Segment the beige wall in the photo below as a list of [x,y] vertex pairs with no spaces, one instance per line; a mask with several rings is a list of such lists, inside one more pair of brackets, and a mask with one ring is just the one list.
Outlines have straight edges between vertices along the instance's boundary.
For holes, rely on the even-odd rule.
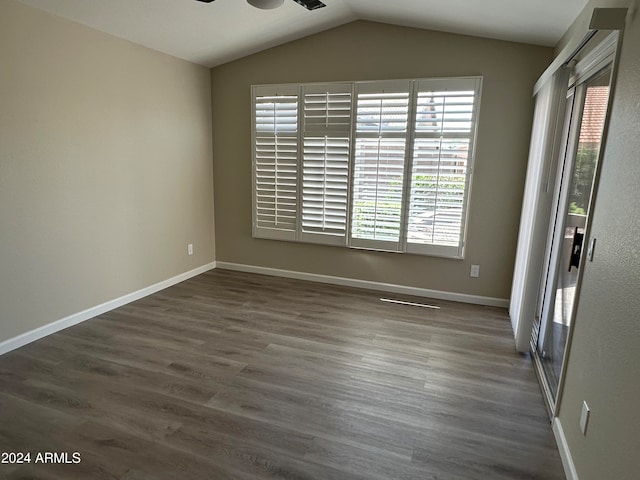
[[[359,21],[223,65],[212,70],[217,261],[222,261],[376,281],[490,297],[509,298],[532,115],[532,86],[551,58],[553,50],[541,47]],[[477,75],[484,75],[484,83],[478,135],[475,176],[472,191],[467,253],[464,261],[430,257],[376,252],[257,239],[251,237],[251,159],[250,86],[254,84]],[[481,265],[481,279],[471,279],[468,272],[471,264]]]
[[[153,284],[214,260],[210,79],[208,69],[161,54],[25,6],[10,0],[0,1],[0,341]],[[185,253],[188,241],[195,245],[195,255],[189,258]]]
[[[588,18],[593,7],[626,5],[632,8],[624,37],[610,125],[593,219],[592,234],[597,240],[594,262],[586,264],[569,357],[566,379],[561,401],[559,416],[580,480],[634,480],[640,475],[640,409],[640,242],[637,237],[640,230],[640,160],[640,20],[637,1],[600,1],[591,1],[564,42],[584,36]],[[580,408],[585,399],[592,410],[586,437],[579,430]]]

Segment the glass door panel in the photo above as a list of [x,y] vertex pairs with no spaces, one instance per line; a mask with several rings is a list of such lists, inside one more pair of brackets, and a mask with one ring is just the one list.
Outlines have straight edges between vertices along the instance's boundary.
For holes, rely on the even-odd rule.
[[607,108],[609,92],[610,67],[576,87],[571,122],[568,137],[570,145],[566,148],[555,219],[547,273],[544,281],[540,327],[534,340],[536,352],[540,359],[545,379],[552,397],[556,399],[575,303],[575,293],[579,278],[580,265],[584,258],[583,249],[590,210],[591,200]]

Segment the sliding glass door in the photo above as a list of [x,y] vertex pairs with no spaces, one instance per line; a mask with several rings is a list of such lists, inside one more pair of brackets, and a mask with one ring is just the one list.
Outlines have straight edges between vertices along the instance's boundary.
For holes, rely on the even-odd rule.
[[532,338],[532,349],[537,361],[550,406],[554,407],[560,381],[575,308],[576,291],[579,287],[581,267],[587,256],[585,243],[598,164],[600,148],[607,110],[611,72],[611,67],[607,66],[574,86],[568,91],[566,119],[564,134],[565,144],[559,164],[559,173],[556,188],[554,211],[550,228],[550,234]]

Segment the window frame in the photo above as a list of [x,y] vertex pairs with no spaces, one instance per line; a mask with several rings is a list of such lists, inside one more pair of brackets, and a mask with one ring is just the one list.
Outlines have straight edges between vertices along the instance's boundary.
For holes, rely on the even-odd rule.
[[[298,84],[255,85],[251,86],[252,207],[252,236],[258,238],[347,247],[350,248],[413,254],[458,259],[463,259],[466,247],[478,128],[478,122],[482,93],[483,77],[477,76],[407,79],[353,82],[321,82]],[[468,147],[465,160],[464,187],[460,217],[460,226],[457,245],[412,242],[409,238],[409,218],[412,196],[412,183],[414,163],[414,150],[417,138],[429,138],[422,132],[417,132],[416,118],[419,92],[424,92],[424,85],[437,92],[473,91],[470,125],[467,136],[457,133],[453,135],[441,133],[440,138],[468,138]],[[358,137],[358,95],[365,92],[374,92],[398,85],[405,85],[409,96],[406,133],[397,136],[405,141],[402,184],[400,195],[399,238],[395,241],[354,238],[353,230],[356,148]],[[329,94],[336,91],[347,92],[350,85],[350,99],[346,190],[346,213],[344,235],[304,230],[303,220],[304,198],[305,139],[310,136],[305,124],[305,94],[309,92],[316,93],[326,89]],[[257,187],[258,183],[256,111],[257,99],[261,96],[281,95],[296,95],[297,107],[296,217],[294,230],[281,230],[258,225]],[[437,157],[438,174],[443,161],[439,149]],[[433,218],[442,204],[435,199]],[[441,122],[444,132],[444,118]],[[328,155],[325,149],[325,163]]]

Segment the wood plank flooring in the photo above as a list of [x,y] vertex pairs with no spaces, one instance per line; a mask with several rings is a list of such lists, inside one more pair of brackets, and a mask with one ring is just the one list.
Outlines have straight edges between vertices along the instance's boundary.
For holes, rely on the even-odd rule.
[[[32,452],[32,463],[19,465],[0,464],[1,479],[215,479],[455,480],[564,479],[561,463],[529,357],[516,354],[505,310],[438,301],[439,310],[381,302],[377,292],[250,274],[215,270],[48,337],[0,357],[0,452]],[[34,464],[35,452],[80,452],[80,464]],[[425,299],[383,294],[389,298],[425,303]]]

